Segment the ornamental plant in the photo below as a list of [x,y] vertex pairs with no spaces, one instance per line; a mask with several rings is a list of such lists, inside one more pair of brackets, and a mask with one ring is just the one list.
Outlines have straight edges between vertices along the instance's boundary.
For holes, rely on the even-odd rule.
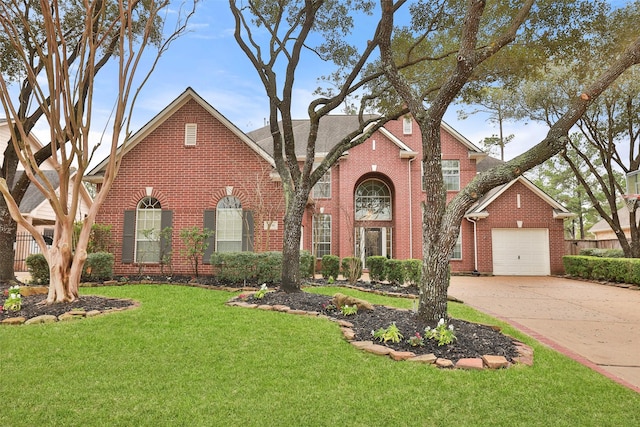
[[9,288],[8,292],[8,296],[4,303],[3,310],[12,311],[17,311],[21,310],[22,300],[20,292],[20,287],[17,285]]
[[266,286],[266,282],[265,284],[262,284],[259,290],[254,294],[254,298],[259,299],[265,298],[264,297],[268,291],[268,287]]
[[344,304],[341,308],[341,313],[346,316],[354,315],[357,314],[358,308],[355,304],[351,306]]
[[436,340],[438,342],[438,346],[447,345],[453,343],[457,339],[454,333],[454,328],[452,324],[448,326],[442,317],[435,328],[426,327],[425,332],[425,338]]
[[414,336],[411,336],[408,340],[409,344],[413,347],[420,347],[424,346],[424,339],[420,334],[419,332],[416,332]]
[[389,326],[385,329],[386,328],[381,328],[376,331],[371,332],[374,339],[377,339],[378,341],[386,343],[386,342],[390,341],[394,343],[398,343],[402,340],[403,336],[401,332],[394,322]]

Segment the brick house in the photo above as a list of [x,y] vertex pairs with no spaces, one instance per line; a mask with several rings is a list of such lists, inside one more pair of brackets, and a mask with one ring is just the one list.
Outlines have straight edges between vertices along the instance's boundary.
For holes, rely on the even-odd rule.
[[[116,254],[116,274],[136,274],[142,262],[146,275],[159,273],[162,248],[170,242],[173,252],[172,267],[176,274],[191,272],[189,264],[180,253],[179,229],[196,226],[215,230],[208,251],[280,250],[282,245],[283,195],[271,156],[272,144],[268,127],[245,134],[189,88],[131,138],[124,151],[119,173],[97,219],[101,223],[112,224],[114,238],[123,245]],[[318,255],[359,256],[381,255],[401,259],[421,257],[421,201],[425,196],[421,188],[420,137],[416,123],[408,117],[389,123],[362,144],[348,151],[314,188],[304,217],[301,247]],[[562,219],[570,213],[523,177],[490,192],[469,211],[461,226],[460,236],[451,265],[454,272],[474,271],[502,274],[549,274],[561,272],[564,243]],[[484,167],[488,167],[493,160],[448,125],[442,124],[443,170],[451,198]],[[355,128],[355,116],[328,116],[321,121],[316,157],[320,159],[337,139]],[[296,141],[305,142],[309,121],[294,121]],[[164,242],[157,233],[145,234],[140,230],[159,229],[173,227],[173,234]],[[89,178],[99,184],[106,160],[91,171]],[[296,149],[302,159],[305,148],[301,145]],[[204,274],[212,272],[211,266],[204,266]]]

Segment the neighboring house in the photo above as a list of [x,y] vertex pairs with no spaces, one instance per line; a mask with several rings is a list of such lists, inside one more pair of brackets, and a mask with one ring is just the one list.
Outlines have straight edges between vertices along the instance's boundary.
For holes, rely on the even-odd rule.
[[[216,231],[203,261],[207,262],[211,251],[281,250],[284,207],[281,186],[270,154],[273,145],[268,127],[244,134],[192,90],[188,89],[120,147],[122,162],[112,189],[100,210],[97,222],[113,225],[114,240],[122,242],[122,249],[116,252],[116,274],[157,274],[168,267],[160,263],[170,244],[173,255],[171,265],[174,274],[187,274],[192,271],[181,251],[184,247],[179,237],[179,230],[193,226],[209,228]],[[422,188],[420,155],[421,137],[415,120],[404,118],[389,123],[360,145],[349,150],[314,188],[303,220],[302,249],[313,250],[319,258],[326,254],[365,257],[379,255],[401,259],[422,257],[422,226],[421,203],[426,196]],[[453,272],[545,275],[563,272],[562,259],[564,249],[563,218],[572,215],[529,181],[522,177],[489,192],[467,214],[450,264]],[[450,199],[481,170],[495,161],[444,122],[442,128],[443,171]],[[322,119],[316,148],[318,161],[343,136],[356,129],[357,116],[329,116]],[[294,125],[298,156],[303,159],[309,121],[297,120]],[[106,166],[106,159],[90,173],[90,179],[99,185]],[[160,239],[158,231],[170,226],[173,231],[169,239]],[[206,274],[214,271],[207,265],[202,271]]]
[[[43,234],[48,241],[52,241],[55,221],[55,214],[47,199],[35,185],[30,184],[19,206],[23,217],[39,231]],[[39,247],[23,227],[18,226],[18,239],[16,243],[15,264],[15,271],[21,271],[26,269],[23,262],[28,254],[40,252]],[[0,119],[0,165],[3,161],[5,150],[10,139],[10,134],[7,119]],[[77,215],[78,221],[82,220],[88,211],[92,203],[92,199],[84,185],[81,190],[81,197]],[[50,183],[55,187],[59,186],[58,176],[49,159],[40,166]],[[36,150],[42,148],[42,145],[34,135],[30,135],[30,143]],[[19,179],[24,173],[24,169],[20,163],[14,179]],[[12,183],[9,183],[9,188],[12,188]]]
[[[621,246],[614,231],[603,218],[587,230],[595,236],[594,239],[597,243],[597,248],[607,248],[620,249]],[[628,240],[631,239],[630,224],[630,218],[629,211],[626,205],[616,211],[619,218],[621,228]],[[636,218],[640,221],[640,217],[639,213],[639,209],[636,214]]]

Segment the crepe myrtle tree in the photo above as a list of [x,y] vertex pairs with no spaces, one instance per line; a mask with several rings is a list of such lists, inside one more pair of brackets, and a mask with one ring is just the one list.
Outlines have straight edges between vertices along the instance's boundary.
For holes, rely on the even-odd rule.
[[[394,10],[395,5],[392,0],[381,0],[382,12],[380,46],[382,65],[388,79],[400,98],[407,106],[421,129],[422,139],[425,198],[422,204],[423,214],[423,272],[419,290],[418,315],[429,323],[447,317],[447,292],[449,284],[449,260],[457,239],[460,225],[466,211],[484,194],[491,189],[516,178],[526,171],[552,157],[564,149],[569,141],[568,133],[594,100],[628,68],[640,62],[640,38],[632,39],[623,52],[612,52],[607,69],[591,82],[575,90],[575,95],[564,111],[550,127],[547,136],[534,147],[510,161],[478,175],[447,204],[441,168],[440,124],[447,109],[469,82],[477,82],[478,76],[496,64],[491,64],[492,58],[500,58],[499,53],[524,34],[520,31],[534,12],[534,0],[527,0],[502,17],[498,13],[503,5],[482,0],[472,0],[456,3],[462,7],[463,18],[451,22],[454,30],[447,39],[454,42],[448,55],[440,52],[440,56],[451,59],[446,66],[439,65],[439,77],[428,93],[424,85],[413,84],[409,75],[399,68],[392,42]],[[432,34],[443,27],[434,24],[449,16],[451,10],[444,4],[453,2],[434,2],[421,27],[424,31],[411,38],[413,51],[435,47],[433,41],[439,39]],[[430,95],[425,106],[425,93]],[[442,4],[441,8],[435,7],[435,3]],[[497,18],[502,25],[495,25]]]
[[[0,3],[0,28],[5,48],[10,49],[24,79],[22,86],[29,85],[29,93],[21,92],[17,100],[10,90],[11,81],[3,73],[0,77],[0,100],[11,126],[11,145],[28,178],[47,198],[56,216],[53,243],[47,247],[41,234],[24,219],[4,177],[0,178],[0,189],[12,218],[31,233],[46,259],[50,270],[50,283],[47,304],[76,300],[83,266],[87,256],[86,250],[92,225],[117,173],[120,161],[116,150],[122,134],[128,135],[131,112],[137,95],[163,53],[173,41],[185,31],[187,21],[195,12],[196,0],[180,13],[173,30],[162,36],[162,17],[170,5],[170,1],[85,0],[78,3],[84,10],[73,22],[73,31],[69,31],[69,22],[65,19],[71,2],[6,0]],[[91,126],[95,76],[106,51],[110,51],[117,60],[115,97],[111,123],[110,155],[103,185],[97,192],[92,206],[83,219],[76,246],[73,251],[73,233],[83,176],[96,148],[89,141]],[[52,155],[50,160],[59,180],[59,190],[46,177],[27,137],[31,129],[25,105],[39,110],[48,127]],[[144,54],[149,48],[155,48],[155,57],[139,84],[136,76]],[[36,6],[42,18],[35,21],[29,13]]]

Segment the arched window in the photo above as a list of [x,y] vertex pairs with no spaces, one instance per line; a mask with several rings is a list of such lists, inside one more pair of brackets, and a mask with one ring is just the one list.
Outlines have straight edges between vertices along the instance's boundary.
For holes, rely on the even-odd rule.
[[389,188],[381,181],[374,179],[369,179],[360,184],[356,189],[355,200],[355,219],[360,221],[375,220],[392,220],[391,197]]
[[237,197],[227,196],[218,201],[216,212],[216,252],[239,252],[243,250],[242,240],[243,226],[243,215],[241,202]]
[[150,197],[144,197],[138,204],[136,211],[136,225],[135,256],[136,262],[145,263],[152,263],[160,261],[160,239],[162,212],[160,203],[156,198]]

